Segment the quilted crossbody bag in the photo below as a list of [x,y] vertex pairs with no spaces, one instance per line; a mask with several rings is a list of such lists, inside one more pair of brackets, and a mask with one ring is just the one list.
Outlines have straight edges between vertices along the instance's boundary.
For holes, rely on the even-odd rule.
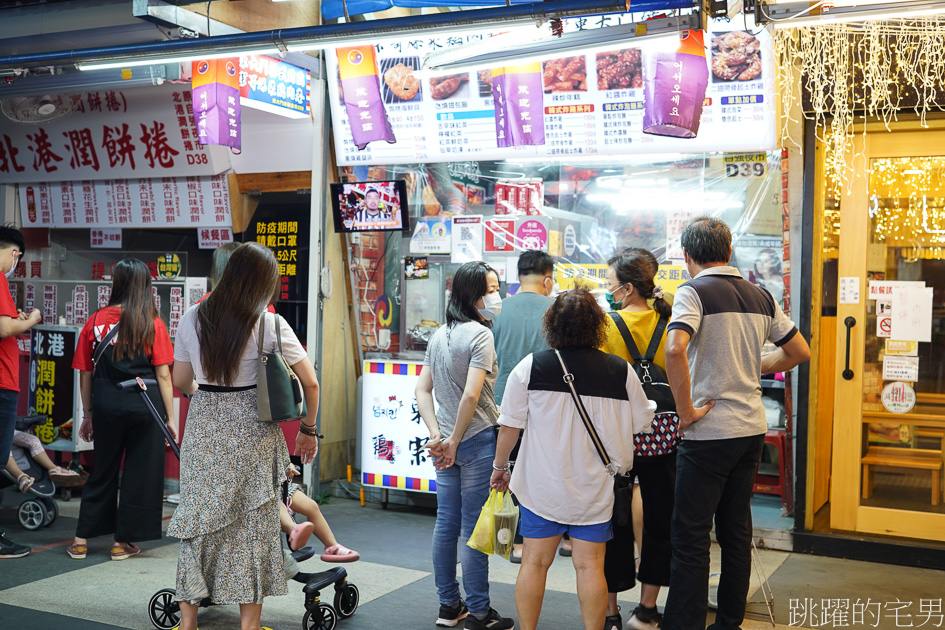
[[641,355],[623,318],[614,311],[610,315],[622,336],[633,360],[632,366],[640,379],[641,384],[648,399],[657,403],[657,408],[652,425],[652,432],[633,435],[636,456],[651,456],[672,454],[677,450],[680,439],[675,402],[668,381],[665,370],[653,362],[668,321],[664,315],[660,317],[651,339],[645,356]]

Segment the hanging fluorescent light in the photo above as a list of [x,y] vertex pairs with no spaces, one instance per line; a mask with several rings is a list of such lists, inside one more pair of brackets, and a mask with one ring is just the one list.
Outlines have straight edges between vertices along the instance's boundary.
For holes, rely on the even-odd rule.
[[945,14],[945,3],[939,2],[898,2],[887,4],[881,9],[864,9],[856,7],[852,0],[847,0],[851,4],[836,4],[834,9],[818,16],[808,16],[793,18],[789,16],[770,20],[779,28],[800,28],[821,25],[860,22],[882,20],[896,20]]
[[214,53],[163,58],[158,61],[153,58],[143,59],[126,59],[113,61],[93,62],[88,63],[82,62],[76,64],[79,70],[85,71],[135,67],[159,64],[180,63],[185,63],[199,60],[238,57],[242,55],[279,55],[280,51],[275,48],[265,48],[263,49],[220,52]]
[[[698,14],[667,18],[659,18],[636,24],[628,24],[597,29],[567,33],[559,37],[553,36],[536,41],[512,44],[506,40],[495,41],[491,39],[483,41],[480,47],[465,46],[429,54],[421,62],[421,74],[433,76],[438,74],[466,72],[505,65],[529,63],[579,52],[587,54],[610,51],[640,42],[673,42],[678,41],[680,31],[701,28]],[[477,49],[487,51],[476,54]]]

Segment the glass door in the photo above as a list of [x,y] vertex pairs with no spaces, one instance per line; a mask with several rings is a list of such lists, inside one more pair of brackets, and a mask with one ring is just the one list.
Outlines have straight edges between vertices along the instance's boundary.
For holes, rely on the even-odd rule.
[[945,466],[945,260],[945,131],[876,132],[855,138],[855,150],[847,159],[847,176],[838,187],[840,222],[837,274],[836,323],[830,525],[835,529],[945,541],[945,503],[942,495]]

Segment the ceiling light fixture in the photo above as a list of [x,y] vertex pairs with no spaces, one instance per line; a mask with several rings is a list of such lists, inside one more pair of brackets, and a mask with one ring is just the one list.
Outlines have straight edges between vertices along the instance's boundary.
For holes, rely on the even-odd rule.
[[945,3],[937,0],[925,1],[900,1],[893,2],[881,0],[869,4],[881,6],[874,8],[864,8],[871,5],[863,3],[857,4],[857,0],[837,0],[833,8],[818,15],[808,15],[800,16],[810,10],[811,4],[801,3],[761,6],[762,19],[758,22],[767,21],[774,24],[779,28],[799,28],[822,25],[887,20],[896,20],[945,14]]

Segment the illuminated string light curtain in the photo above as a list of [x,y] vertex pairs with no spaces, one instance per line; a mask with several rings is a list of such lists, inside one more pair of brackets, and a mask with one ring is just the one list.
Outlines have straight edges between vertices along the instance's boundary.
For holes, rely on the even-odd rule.
[[874,159],[871,168],[869,211],[872,223],[872,241],[892,247],[912,248],[912,252],[905,255],[914,259],[940,256],[942,247],[945,243],[945,167],[945,157]]
[[905,99],[924,124],[928,111],[940,111],[935,102],[945,99],[945,19],[937,17],[912,19],[867,22],[863,24],[835,24],[795,29],[778,27],[775,34],[775,51],[778,63],[782,119],[782,141],[800,146],[798,138],[791,138],[789,124],[796,112],[803,112],[800,93],[790,88],[799,84],[809,93],[812,112],[802,114],[815,122],[819,139],[827,146],[827,174],[838,182],[844,179],[844,153],[848,150],[855,123],[876,117],[887,124],[895,120],[900,107]]

